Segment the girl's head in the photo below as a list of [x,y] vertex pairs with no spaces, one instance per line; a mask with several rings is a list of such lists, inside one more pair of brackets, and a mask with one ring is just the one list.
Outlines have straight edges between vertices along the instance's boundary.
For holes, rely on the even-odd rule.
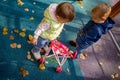
[[97,20],[98,21],[104,22],[108,17],[109,16],[111,11],[111,7],[107,4],[106,3],[102,3],[98,5],[92,9],[92,18]]
[[66,23],[72,21],[73,20],[75,15],[75,11],[73,5],[67,2],[62,2],[64,3],[59,4],[56,9],[56,17],[58,21],[58,22],[62,23]]

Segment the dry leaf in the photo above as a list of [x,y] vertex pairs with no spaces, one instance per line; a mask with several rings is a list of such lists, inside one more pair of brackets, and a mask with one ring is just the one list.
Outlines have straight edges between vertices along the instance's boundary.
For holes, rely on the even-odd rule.
[[3,29],[3,32],[7,32],[8,30],[7,26],[6,28],[5,26]]
[[45,70],[45,65],[44,64],[40,64],[39,67],[39,69],[44,70]]
[[19,30],[15,29],[12,31],[15,33],[19,33]]
[[3,35],[7,35],[8,33],[9,32],[3,31]]
[[21,32],[18,34],[22,37],[25,37],[26,33],[25,35],[25,32]]
[[27,56],[28,61],[29,60],[31,59],[31,55],[29,53]]
[[21,48],[21,44],[17,44],[17,48]]
[[24,77],[28,75],[30,73],[22,67],[20,69],[20,74]]
[[10,45],[11,48],[16,48],[17,47],[17,43],[13,43],[11,44]]
[[14,36],[11,35],[9,39],[12,40],[14,40]]

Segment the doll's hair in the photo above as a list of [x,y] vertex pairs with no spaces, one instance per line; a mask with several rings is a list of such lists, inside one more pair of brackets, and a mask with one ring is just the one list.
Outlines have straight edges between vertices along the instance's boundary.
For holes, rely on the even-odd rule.
[[103,3],[99,4],[92,9],[92,16],[97,15],[97,17],[101,19],[104,15],[106,13],[111,11],[111,6],[106,3]]
[[57,15],[62,18],[64,19],[68,19],[68,21],[72,21],[73,20],[75,15],[75,11],[73,5],[67,2],[62,2],[64,3],[61,3],[57,6],[56,11],[56,15]]

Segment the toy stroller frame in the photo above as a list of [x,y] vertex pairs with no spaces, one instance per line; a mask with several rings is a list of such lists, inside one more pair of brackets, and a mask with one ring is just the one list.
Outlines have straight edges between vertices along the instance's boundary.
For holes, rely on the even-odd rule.
[[[47,46],[44,48],[46,52],[45,57],[46,58],[54,57],[58,63],[59,66],[56,68],[56,72],[61,72],[62,71],[62,67],[65,62],[66,62],[67,58],[71,58],[70,57],[72,53],[68,50],[70,49],[62,43],[56,40],[52,40],[50,44],[50,47]],[[52,49],[53,54],[49,54],[49,53]],[[61,57],[62,60],[60,60]]]

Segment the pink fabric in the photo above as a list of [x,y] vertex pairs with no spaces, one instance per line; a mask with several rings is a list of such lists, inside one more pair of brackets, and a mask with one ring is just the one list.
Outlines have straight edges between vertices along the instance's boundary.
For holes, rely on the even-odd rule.
[[65,55],[69,55],[70,53],[69,52],[69,48],[60,42],[56,40],[52,40],[50,46],[52,48],[53,52],[57,53],[55,54]]

